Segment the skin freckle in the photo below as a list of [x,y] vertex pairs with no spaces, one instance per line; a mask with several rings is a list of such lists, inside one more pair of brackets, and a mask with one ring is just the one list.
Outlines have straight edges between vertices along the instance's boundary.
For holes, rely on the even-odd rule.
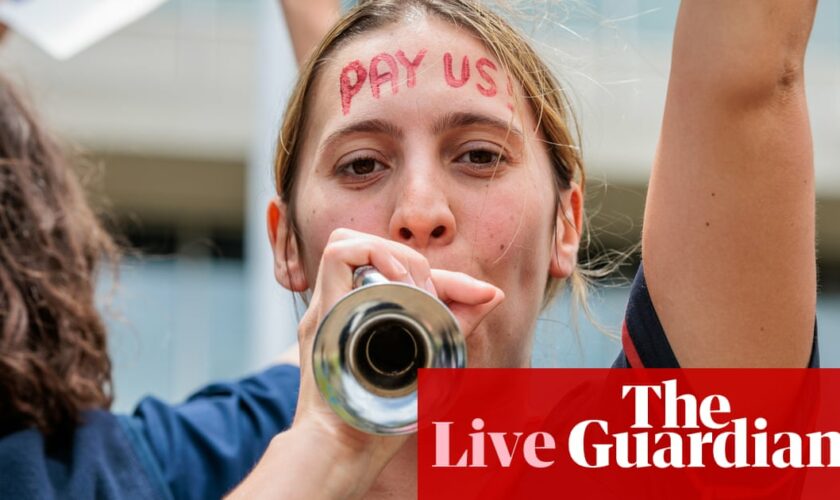
[[705,223],[706,227],[709,227],[710,225],[710,224],[708,221]]

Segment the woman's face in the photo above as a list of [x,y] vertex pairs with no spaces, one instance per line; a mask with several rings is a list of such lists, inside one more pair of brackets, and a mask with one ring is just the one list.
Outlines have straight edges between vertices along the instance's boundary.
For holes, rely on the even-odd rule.
[[[421,17],[359,37],[337,51],[318,79],[301,152],[295,201],[302,255],[301,262],[308,286],[314,285],[321,255],[333,229],[348,228],[392,239],[412,247],[426,256],[432,267],[464,272],[502,288],[506,297],[469,338],[470,366],[525,366],[529,365],[532,334],[549,274],[565,278],[573,269],[578,240],[577,232],[559,215],[552,170],[531,112],[513,109],[512,86],[497,61],[473,35],[432,17]],[[571,221],[579,221],[580,194],[575,186],[560,197]]]

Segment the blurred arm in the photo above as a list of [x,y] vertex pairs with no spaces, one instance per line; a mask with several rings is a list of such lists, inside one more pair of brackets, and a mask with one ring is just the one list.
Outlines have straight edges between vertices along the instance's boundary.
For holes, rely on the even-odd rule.
[[305,58],[332,26],[340,18],[340,0],[280,0],[298,65],[302,63]]
[[814,180],[811,137],[804,90],[803,59],[815,12],[816,0],[684,0],[679,11],[673,49],[673,57],[663,125],[648,192],[643,233],[643,257],[651,298],[681,366],[807,366],[814,328],[816,293],[814,212]]

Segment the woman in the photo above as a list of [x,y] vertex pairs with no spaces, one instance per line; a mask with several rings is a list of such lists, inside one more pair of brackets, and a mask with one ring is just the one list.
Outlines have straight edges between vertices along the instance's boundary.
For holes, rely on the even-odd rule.
[[298,371],[291,366],[277,366],[238,382],[212,384],[181,405],[171,406],[153,398],[145,398],[131,417],[108,413],[111,400],[111,365],[107,351],[105,326],[95,307],[94,293],[97,267],[104,258],[116,265],[118,250],[95,217],[69,164],[9,83],[0,78],[0,498],[218,498],[242,480],[261,455],[272,437],[289,425],[297,395]]
[[[420,286],[447,302],[466,333],[471,366],[528,367],[536,314],[560,282],[580,296],[583,282],[575,261],[583,227],[583,164],[570,131],[561,88],[525,42],[498,17],[464,0],[365,1],[330,31],[303,68],[282,125],[276,165],[278,196],[268,207],[268,226],[278,282],[294,292],[311,292],[310,305],[299,326],[302,381],[294,425],[274,439],[258,467],[236,492],[243,497],[272,493],[281,498],[410,497],[416,493],[416,439],[368,436],[347,426],[327,408],[316,391],[309,364],[314,331],[328,309],[350,290],[353,268],[371,263],[388,278]],[[816,366],[815,307],[814,194],[810,135],[803,88],[803,59],[816,2],[683,1],[677,22],[671,74],[661,138],[650,181],[643,236],[643,262],[632,291],[619,366]]]

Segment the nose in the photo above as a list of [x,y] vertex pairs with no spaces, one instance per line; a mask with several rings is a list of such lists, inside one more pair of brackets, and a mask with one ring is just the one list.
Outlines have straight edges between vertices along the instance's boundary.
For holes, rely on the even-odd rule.
[[444,188],[432,171],[426,173],[416,173],[408,178],[399,194],[395,209],[390,222],[389,233],[392,239],[408,245],[416,249],[423,249],[434,246],[445,246],[453,240],[456,233],[456,221]]

